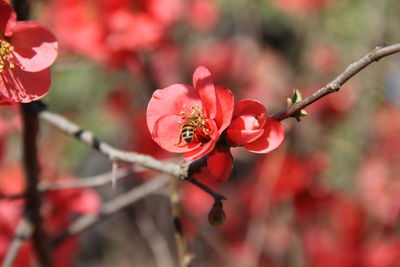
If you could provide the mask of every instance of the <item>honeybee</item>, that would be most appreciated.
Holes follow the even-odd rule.
[[[197,140],[197,130],[201,131],[204,135],[208,135],[209,131],[209,130],[206,126],[206,121],[203,117],[203,114],[201,110],[198,106],[194,106],[196,107],[192,107],[192,111],[189,117],[185,117],[183,112],[181,112],[182,118],[185,121],[181,122],[177,122],[181,124],[182,124],[181,131],[181,132],[178,143],[175,145],[179,145],[182,141],[182,138],[187,144],[191,143],[193,139]]]
[[[186,143],[190,144],[194,137],[197,139],[196,132],[196,123],[192,120],[188,120],[187,122],[182,125],[180,139],[178,145],[182,140],[183,139]]]

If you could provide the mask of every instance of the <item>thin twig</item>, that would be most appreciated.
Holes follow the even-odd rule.
[[[226,200],[228,199],[224,196],[218,193],[217,193],[207,186],[203,184],[196,179],[192,177],[189,177],[184,180],[186,180],[197,186],[205,192],[212,196],[213,197],[215,201]]]
[[[61,190],[68,189],[80,188],[93,187],[97,187],[105,185],[111,183],[113,178],[113,174],[111,170],[110,172],[105,173],[90,177],[83,177],[71,180],[59,180],[50,182],[48,181],[41,181],[38,186],[38,190],[43,191]],[[118,169],[116,172],[116,179],[120,179],[126,176],[131,173],[131,170],[125,169]]]
[[[54,248],[59,245],[64,241],[70,237],[78,234],[84,231],[90,227],[98,223],[104,219],[125,208],[131,205],[137,201],[158,190],[159,190],[166,185],[168,181],[168,177],[159,177],[142,184],[119,196],[102,205],[101,209],[97,214],[93,215],[83,215],[79,217],[73,222],[69,225],[68,229],[53,240],[52,240],[51,244]]]
[[[378,47],[373,50],[363,57],[357,61],[349,65],[346,70],[329,83],[311,95],[296,103],[286,109],[272,115],[273,118],[280,121],[298,114],[300,110],[311,104],[321,98],[332,93],[336,92],[340,90],[341,86],[358,73],[363,69],[372,63],[377,61],[384,57],[400,52],[400,44],[394,44],[394,45],[383,47]]]
[[[24,193],[19,193],[15,194],[7,195],[0,193],[0,200],[18,200],[23,198],[27,195]]]
[[[180,196],[177,181],[171,177],[170,180],[170,200],[173,219],[174,227],[174,235],[178,254],[179,266],[182,267],[186,267],[190,266],[190,261],[191,263],[192,257],[187,252],[184,238],[183,229],[181,221],[181,215]]]
[[[173,258],[166,239],[160,232],[155,223],[153,219],[148,212],[142,212],[140,217],[138,217],[136,221],[141,234],[146,241],[153,254],[155,260],[156,266],[161,267],[171,267],[175,266]]]
[[[31,222],[26,217],[22,217],[17,227],[16,232],[12,241],[9,247],[5,256],[5,258],[2,264],[2,267],[8,267],[12,266],[17,255],[23,243],[32,235],[33,229]]]

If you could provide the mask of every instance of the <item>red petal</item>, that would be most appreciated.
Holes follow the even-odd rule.
[[[16,102],[10,99],[9,99],[2,95],[0,95],[0,105],[8,105],[15,104]]]
[[[264,128],[264,132],[262,136],[252,143],[244,145],[246,149],[252,152],[259,153],[267,153],[279,147],[282,143],[284,139],[284,131],[283,127],[279,122],[269,117],[265,124]]]
[[[215,119],[217,126],[219,130],[219,133],[222,133],[229,125],[231,121],[234,107],[234,97],[232,93],[229,89],[220,86],[216,86],[215,89],[216,89],[217,101],[217,111]]]
[[[187,161],[192,161],[197,159],[209,153],[214,149],[217,139],[219,136],[218,130],[214,121],[212,120],[208,120],[208,125],[210,129],[210,135],[209,135],[211,139],[206,143],[204,143],[204,145],[197,148],[184,154],[184,159]]]
[[[266,109],[262,103],[256,100],[249,100],[245,99],[247,100],[241,100],[235,104],[233,118],[236,118],[242,115],[251,115],[257,119],[260,125],[260,127],[263,127],[267,119]]]
[[[181,116],[173,115],[166,115],[162,117],[155,123],[152,134],[153,139],[164,149],[170,152],[177,153],[183,153],[194,149],[200,146],[202,144],[199,142],[195,142],[195,140],[189,144],[188,144],[183,140],[179,143],[181,132],[181,125],[177,122],[181,120]]]
[[[182,121],[182,115],[179,113],[182,111],[189,113],[191,112],[191,107],[198,105],[202,109],[202,103],[194,88],[188,85],[180,84],[175,84],[170,86],[163,89],[159,89],[154,92],[150,101],[147,108],[147,112],[146,116],[147,120],[147,124],[150,132],[152,133],[155,122],[165,115],[175,115],[180,117],[177,121]],[[184,105],[186,106],[186,110],[184,110]]]
[[[25,103],[37,100],[43,97],[47,93],[51,83],[51,78],[49,69],[46,69],[39,72],[26,72],[15,66],[13,69],[5,68],[0,75],[0,93],[6,97],[16,102],[23,102]]]
[[[212,79],[211,74],[207,68],[201,66],[196,69],[193,75],[193,84],[199,95],[203,104],[207,119],[208,118],[214,119],[216,115],[217,104],[216,93],[215,87]]]
[[[218,183],[225,183],[228,179],[232,170],[233,164],[233,158],[231,154],[229,149],[220,147],[217,147],[216,149],[212,151],[208,157],[207,163],[207,167],[208,171]]]
[[[40,71],[48,67],[53,63],[57,56],[58,44],[56,39],[51,32],[36,22],[30,21],[20,21],[15,25],[13,34],[10,38],[11,43],[15,48],[14,54],[21,64],[21,69],[33,72]]]
[[[263,134],[264,130],[260,129],[260,125],[257,119],[250,115],[241,115],[232,121],[227,131],[227,137],[230,143],[237,146],[242,146],[249,143],[253,142],[257,139]]]
[[[10,36],[12,33],[13,27],[15,26],[16,22],[16,14],[13,10],[11,6],[5,1],[4,0],[0,0],[0,33],[2,33],[6,36]]]
[[[253,142],[259,138],[264,132],[264,130],[244,130],[228,129],[228,138],[230,143],[235,146],[243,146],[252,142]]]

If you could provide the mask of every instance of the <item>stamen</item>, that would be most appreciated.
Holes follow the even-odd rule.
[[[0,73],[2,72],[7,65],[7,63],[9,68],[14,68],[15,66],[15,58],[13,53],[14,49],[14,47],[9,43],[3,40],[0,40]]]

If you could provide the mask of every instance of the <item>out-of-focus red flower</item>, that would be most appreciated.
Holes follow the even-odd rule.
[[[190,4],[190,8],[189,23],[195,28],[201,30],[207,30],[213,27],[216,23],[218,19],[219,14],[219,10],[214,0],[192,0]]]
[[[338,64],[339,60],[339,56],[338,54],[332,46],[328,44],[320,44],[316,46],[311,48],[308,52],[310,60],[310,63],[314,70],[320,73],[327,74],[331,73],[335,68]]]
[[[295,15],[307,15],[312,14],[321,10],[328,7],[336,1],[334,0],[274,0],[273,2],[275,3],[277,7],[286,12]]]
[[[163,148],[168,151],[176,153],[184,153],[185,160],[189,161],[197,159],[211,152],[214,148],[221,134],[228,126],[231,121],[234,103],[234,99],[230,90],[226,88],[218,86],[214,86],[210,71],[204,67],[199,67],[194,71],[193,80],[194,87],[183,84],[176,84],[155,91],[148,105],[147,112],[147,125],[153,139]]]
[[[306,266],[352,266],[356,265],[358,257],[358,248],[361,236],[364,217],[362,212],[356,202],[344,197],[325,192],[318,192],[318,196],[305,193],[299,196],[295,200],[295,205],[297,224],[302,233],[306,258],[307,260]]]
[[[120,65],[136,59],[132,55],[139,51],[151,49],[155,47],[164,37],[167,30],[171,24],[181,17],[182,11],[182,0],[150,0],[144,1],[108,0],[97,1],[87,0],[58,0],[52,2],[47,8],[45,15],[49,20],[56,33],[58,33],[65,46],[73,51],[81,53],[95,60],[101,61],[109,63],[111,61],[113,67],[118,66],[116,58],[117,56]]]
[[[367,212],[373,217],[379,219],[380,222],[386,225],[392,225],[398,222],[398,218],[400,217],[400,181],[399,177],[400,171],[398,167],[398,161],[391,161],[381,157],[372,157],[365,160],[360,169],[358,180],[361,202]]]
[[[387,238],[383,239],[368,244],[366,248],[361,255],[361,258],[363,262],[362,266],[373,267],[390,267],[397,266],[400,261],[400,244],[399,240],[392,237]]]
[[[227,137],[230,143],[235,146],[243,146],[249,151],[257,153],[267,153],[275,149],[281,145],[284,139],[284,133],[283,126],[277,121],[269,117],[266,112],[265,108],[259,101],[253,100],[241,100],[235,104],[232,122],[227,130]]]
[[[43,225],[44,229],[51,239],[61,233],[76,215],[92,213],[96,213],[100,207],[100,200],[95,191],[88,189],[68,189],[66,190],[48,191],[44,196],[41,212],[43,219]],[[14,200],[10,201],[4,200],[0,201],[0,262],[4,259],[5,254],[15,234],[15,230],[23,214],[24,208],[24,199]],[[7,195],[20,194],[24,192],[25,185],[23,178],[22,170],[18,165],[9,164],[0,166],[0,194]],[[59,267],[70,266],[73,253],[77,250],[77,237],[72,237],[54,250],[53,261],[54,266]],[[34,258],[34,252],[29,240],[22,245],[15,262],[13,266],[31,266]],[[75,179],[69,176],[65,176],[61,179],[68,180]]]
[[[33,21],[16,21],[16,14],[8,3],[4,0],[0,0],[0,92],[4,99],[19,102],[30,102],[42,98],[47,92],[50,86],[51,79],[48,67],[53,63],[57,55],[57,41],[51,32],[39,24]]]

